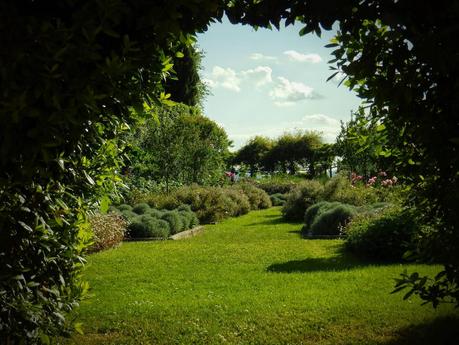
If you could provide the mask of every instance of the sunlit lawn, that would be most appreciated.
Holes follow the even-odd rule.
[[[439,266],[365,263],[342,254],[342,240],[304,240],[299,235],[300,224],[285,223],[281,220],[279,207],[255,212],[242,217],[228,220],[217,225],[206,226],[204,234],[187,240],[175,241],[125,243],[119,248],[90,256],[86,276],[92,287],[94,296],[80,308],[78,317],[84,323],[85,335],[74,337],[70,343],[85,344],[441,344],[458,337],[459,316],[448,305],[434,311],[430,306],[420,306],[421,301],[416,297],[404,302],[401,294],[390,295],[395,279],[404,268],[432,274],[439,270]]]

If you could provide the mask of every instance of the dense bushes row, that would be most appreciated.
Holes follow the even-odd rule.
[[[159,210],[151,207],[145,203],[139,203],[133,206],[125,204],[110,208],[112,212],[120,214],[129,223],[127,228],[128,230],[127,235],[131,238],[165,238],[177,233],[194,227],[199,224],[198,218],[188,205],[181,205],[175,209],[171,210]]]
[[[217,222],[225,218],[237,216],[248,213],[251,210],[270,208],[272,204],[268,194],[261,189],[249,184],[242,183],[226,187],[218,187],[188,186],[179,188],[168,194],[158,193],[152,192],[131,194],[130,201],[136,203],[145,203],[154,208],[172,210],[184,204],[189,206],[191,210],[195,212],[201,223],[212,223]]]
[[[355,206],[361,206],[374,204],[380,202],[396,202],[399,194],[399,190],[396,186],[389,188],[380,188],[366,187],[363,185],[352,185],[347,177],[343,175],[337,175],[324,184],[315,180],[307,180],[301,183],[288,194],[287,199],[282,211],[284,218],[291,221],[302,221],[307,208],[320,201],[339,202]]]

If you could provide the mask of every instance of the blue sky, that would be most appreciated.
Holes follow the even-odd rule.
[[[223,126],[237,149],[253,136],[262,135],[275,138],[286,131],[293,131],[297,129],[322,131],[325,142],[333,142],[340,128],[340,120],[349,121],[351,110],[356,110],[360,102],[357,96],[343,85],[338,87],[338,79],[325,82],[332,73],[327,62],[331,57],[331,49],[324,47],[333,36],[333,32],[323,32],[321,39],[312,34],[301,37],[297,34],[302,26],[290,26],[279,31],[262,29],[256,31],[249,26],[233,25],[224,19],[223,23],[213,23],[207,32],[198,35],[198,45],[204,52],[202,77],[211,92],[204,103],[204,111],[207,116]]]

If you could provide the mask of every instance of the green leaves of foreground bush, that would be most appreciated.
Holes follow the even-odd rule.
[[[171,235],[194,227],[199,224],[198,218],[188,205],[182,205],[173,210],[160,210],[152,208],[146,203],[138,203],[132,207],[129,205],[124,204],[117,207],[113,207],[111,211],[119,214],[128,221],[128,236],[131,238],[161,238],[165,239]]]
[[[130,196],[131,202],[146,203],[151,206],[160,209],[175,209],[184,204],[189,206],[191,210],[195,212],[201,223],[214,223],[226,218],[239,216],[247,213],[251,210],[264,209],[273,206],[267,193],[260,189],[249,184],[236,184],[229,187],[206,187],[193,185],[180,188],[168,194],[156,193],[152,192],[148,193],[133,192]]]

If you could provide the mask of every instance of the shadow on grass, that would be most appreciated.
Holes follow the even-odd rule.
[[[266,219],[256,222],[248,224],[246,225],[249,226],[259,226],[287,224],[299,225],[297,226],[301,229],[302,223],[300,222],[291,222],[285,221],[282,217],[275,215],[269,215],[265,217]]]
[[[266,270],[269,272],[282,273],[302,273],[320,271],[343,271],[372,265],[375,266],[390,265],[392,263],[388,262],[374,261],[362,260],[352,255],[347,253],[343,250],[339,250],[339,254],[333,257],[321,258],[307,258],[303,260],[293,260],[282,263],[275,263],[268,266]]]
[[[384,342],[378,343],[380,345],[420,345],[424,344],[433,345],[455,345],[459,344],[459,315],[453,316],[440,317],[435,319],[431,322],[415,325],[400,329],[396,333],[394,338]]]

